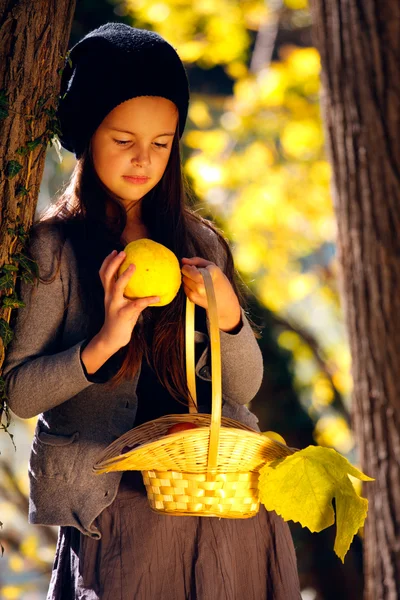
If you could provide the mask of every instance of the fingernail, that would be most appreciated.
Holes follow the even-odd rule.
[[[123,251],[122,250],[119,254],[119,256],[122,256],[120,257],[125,256],[125,252]]]

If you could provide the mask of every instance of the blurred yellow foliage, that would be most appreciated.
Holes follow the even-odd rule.
[[[323,142],[323,137],[321,127],[311,119],[304,119],[300,121],[293,121],[288,123],[282,132],[281,141],[283,148],[289,158],[300,159],[304,157],[309,158],[314,157],[315,153],[319,153]]]
[[[22,558],[22,557],[15,553],[14,553],[10,556],[9,561],[9,566],[13,571],[17,572],[21,572],[24,570],[25,566],[25,562]]]
[[[280,345],[288,350],[295,351],[302,343],[300,336],[296,333],[288,330],[286,330],[279,335],[278,340]]]
[[[212,120],[207,104],[203,100],[199,99],[192,99],[189,107],[188,116],[197,127],[201,129],[208,127],[212,124]],[[186,142],[186,136],[185,139]]]
[[[337,371],[333,374],[332,379],[334,384],[336,388],[342,395],[346,396],[350,396],[353,389],[353,380],[350,371],[344,369],[341,371]]]
[[[243,16],[246,26],[250,29],[258,30],[261,25],[269,22],[270,13],[270,9],[268,5],[264,2],[253,1],[251,0],[246,0],[246,3],[242,2],[241,6],[243,10]],[[245,9],[244,4],[246,4]]]
[[[26,465],[24,464],[19,464],[18,469],[14,474],[17,484],[22,492],[23,493],[27,496],[29,495],[29,481],[27,477],[26,476]]]
[[[258,73],[257,80],[259,91],[258,100],[261,106],[270,107],[280,107],[284,104],[288,85],[289,82],[287,69],[284,64],[278,63],[272,63],[268,68],[264,68]]]
[[[241,57],[244,50],[250,42],[250,38],[241,20],[241,12],[239,7],[233,3],[224,3],[224,13],[209,18],[205,26],[205,33],[207,38],[213,49],[213,53],[206,53],[206,59],[209,64],[215,64],[228,63]]]
[[[19,586],[6,585],[8,586],[5,586],[0,589],[2,596],[3,600],[21,600],[22,594],[22,588]]]
[[[200,154],[193,156],[187,160],[186,167],[186,171],[194,180],[193,186],[196,192],[200,195],[206,194],[209,189],[215,185],[224,183],[224,172],[220,165],[212,162],[208,157],[206,157]]]
[[[317,278],[313,274],[309,273],[304,273],[292,277],[288,285],[289,299],[295,302],[304,298],[313,292],[318,283]]]
[[[234,79],[238,79],[242,78],[246,76],[248,72],[247,67],[244,63],[239,61],[235,61],[227,65],[225,70],[230,77]]]
[[[220,129],[213,129],[215,130],[201,131],[197,131],[195,130],[189,131],[185,139],[186,144],[193,149],[200,149],[212,158],[218,156],[225,148],[229,141],[229,137],[228,133],[223,131]]]
[[[20,546],[20,550],[25,557],[31,559],[36,560],[38,552],[38,539],[36,535],[28,535],[23,541]]]
[[[305,9],[308,8],[309,4],[308,5],[308,0],[284,0],[284,4],[289,8],[293,10]]]
[[[243,273],[251,274],[259,268],[259,260],[261,248],[260,247],[261,245],[265,247],[265,242],[263,239],[260,245],[258,238],[257,237],[246,240],[246,242],[241,244],[236,248],[235,255],[235,267]]]
[[[203,56],[205,48],[206,42],[203,40],[193,40],[185,43],[180,49],[180,57],[183,61],[188,63],[195,62]]]
[[[334,391],[331,384],[324,374],[319,373],[314,377],[313,385],[314,383],[312,398],[313,402],[317,405],[327,406],[333,401],[334,397]]]
[[[176,48],[182,59],[188,62],[197,62],[203,66],[208,67],[220,64],[228,64],[242,58],[251,40],[245,23],[255,23],[266,17],[267,13],[263,2],[253,2],[237,3],[227,0],[171,0],[155,3],[151,0],[127,0],[126,5],[129,13],[134,17],[136,26],[152,28],[159,33]]]
[[[302,342],[294,351],[293,353],[296,360],[300,362],[301,361],[312,361],[314,358],[312,351],[309,346]]]
[[[160,2],[156,2],[146,7],[146,11],[145,13],[147,18],[151,21],[155,23],[161,23],[169,17],[170,13],[170,9],[167,3]]]
[[[345,454],[354,448],[354,441],[352,433],[343,417],[335,415],[324,415],[317,422],[314,434],[317,443],[322,446],[335,447],[340,452]]]
[[[319,89],[319,78],[321,67],[320,56],[318,52],[315,48],[309,47],[310,48],[294,49],[288,54],[286,64],[289,79],[291,86],[301,83],[305,83],[309,86],[311,81],[314,81]]]
[[[251,113],[256,109],[258,101],[258,95],[257,82],[253,75],[245,76],[234,83],[235,107],[239,114],[247,115]]]
[[[29,432],[33,434],[34,433],[37,422],[37,418],[36,416],[25,420],[24,421],[24,422],[27,426],[29,430]]]

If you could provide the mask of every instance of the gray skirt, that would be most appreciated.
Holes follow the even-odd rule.
[[[92,539],[73,527],[60,527],[57,546],[47,600],[244,600],[301,600],[295,551],[288,524],[274,512],[269,512],[261,505],[257,516],[246,519],[221,519],[213,517],[169,516],[158,514],[150,509],[140,472],[126,472],[122,478],[118,493],[113,503],[103,511],[95,521],[102,535],[100,540]]]

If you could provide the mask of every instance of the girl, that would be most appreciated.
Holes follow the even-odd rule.
[[[78,158],[69,187],[30,230],[29,252],[38,265],[40,278],[37,287],[20,280],[20,295],[26,306],[18,312],[3,371],[11,411],[22,418],[38,417],[30,455],[29,523],[59,526],[58,541],[47,600],[188,600],[298,600],[300,595],[294,547],[287,524],[262,506],[256,517],[245,519],[161,515],[150,510],[140,472],[93,474],[91,468],[104,448],[132,427],[165,414],[188,412],[184,348],[185,304],[187,295],[196,305],[196,368],[199,411],[211,412],[209,337],[206,297],[198,267],[210,269],[216,294],[221,343],[223,414],[258,429],[256,417],[245,407],[260,388],[263,374],[262,356],[244,307],[244,296],[238,286],[230,248],[222,234],[187,205],[179,147],[187,116],[189,93],[186,71],[175,50],[159,34],[109,22],[81,39],[70,52],[70,64],[64,68],[58,112],[61,144]],[[150,238],[170,248],[181,261],[182,285],[177,297],[166,307],[154,307],[157,297],[128,300],[123,292],[129,278],[135,274],[135,264],[118,278],[124,245],[139,238]]]

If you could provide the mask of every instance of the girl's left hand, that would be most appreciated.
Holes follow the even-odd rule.
[[[205,268],[210,272],[213,283],[217,306],[219,329],[226,331],[231,330],[238,326],[241,321],[241,309],[239,301],[228,278],[215,263],[199,257],[182,258],[183,266],[181,270],[183,277],[183,285],[185,293],[192,302],[206,309],[208,308],[207,298],[203,278],[198,268]]]

